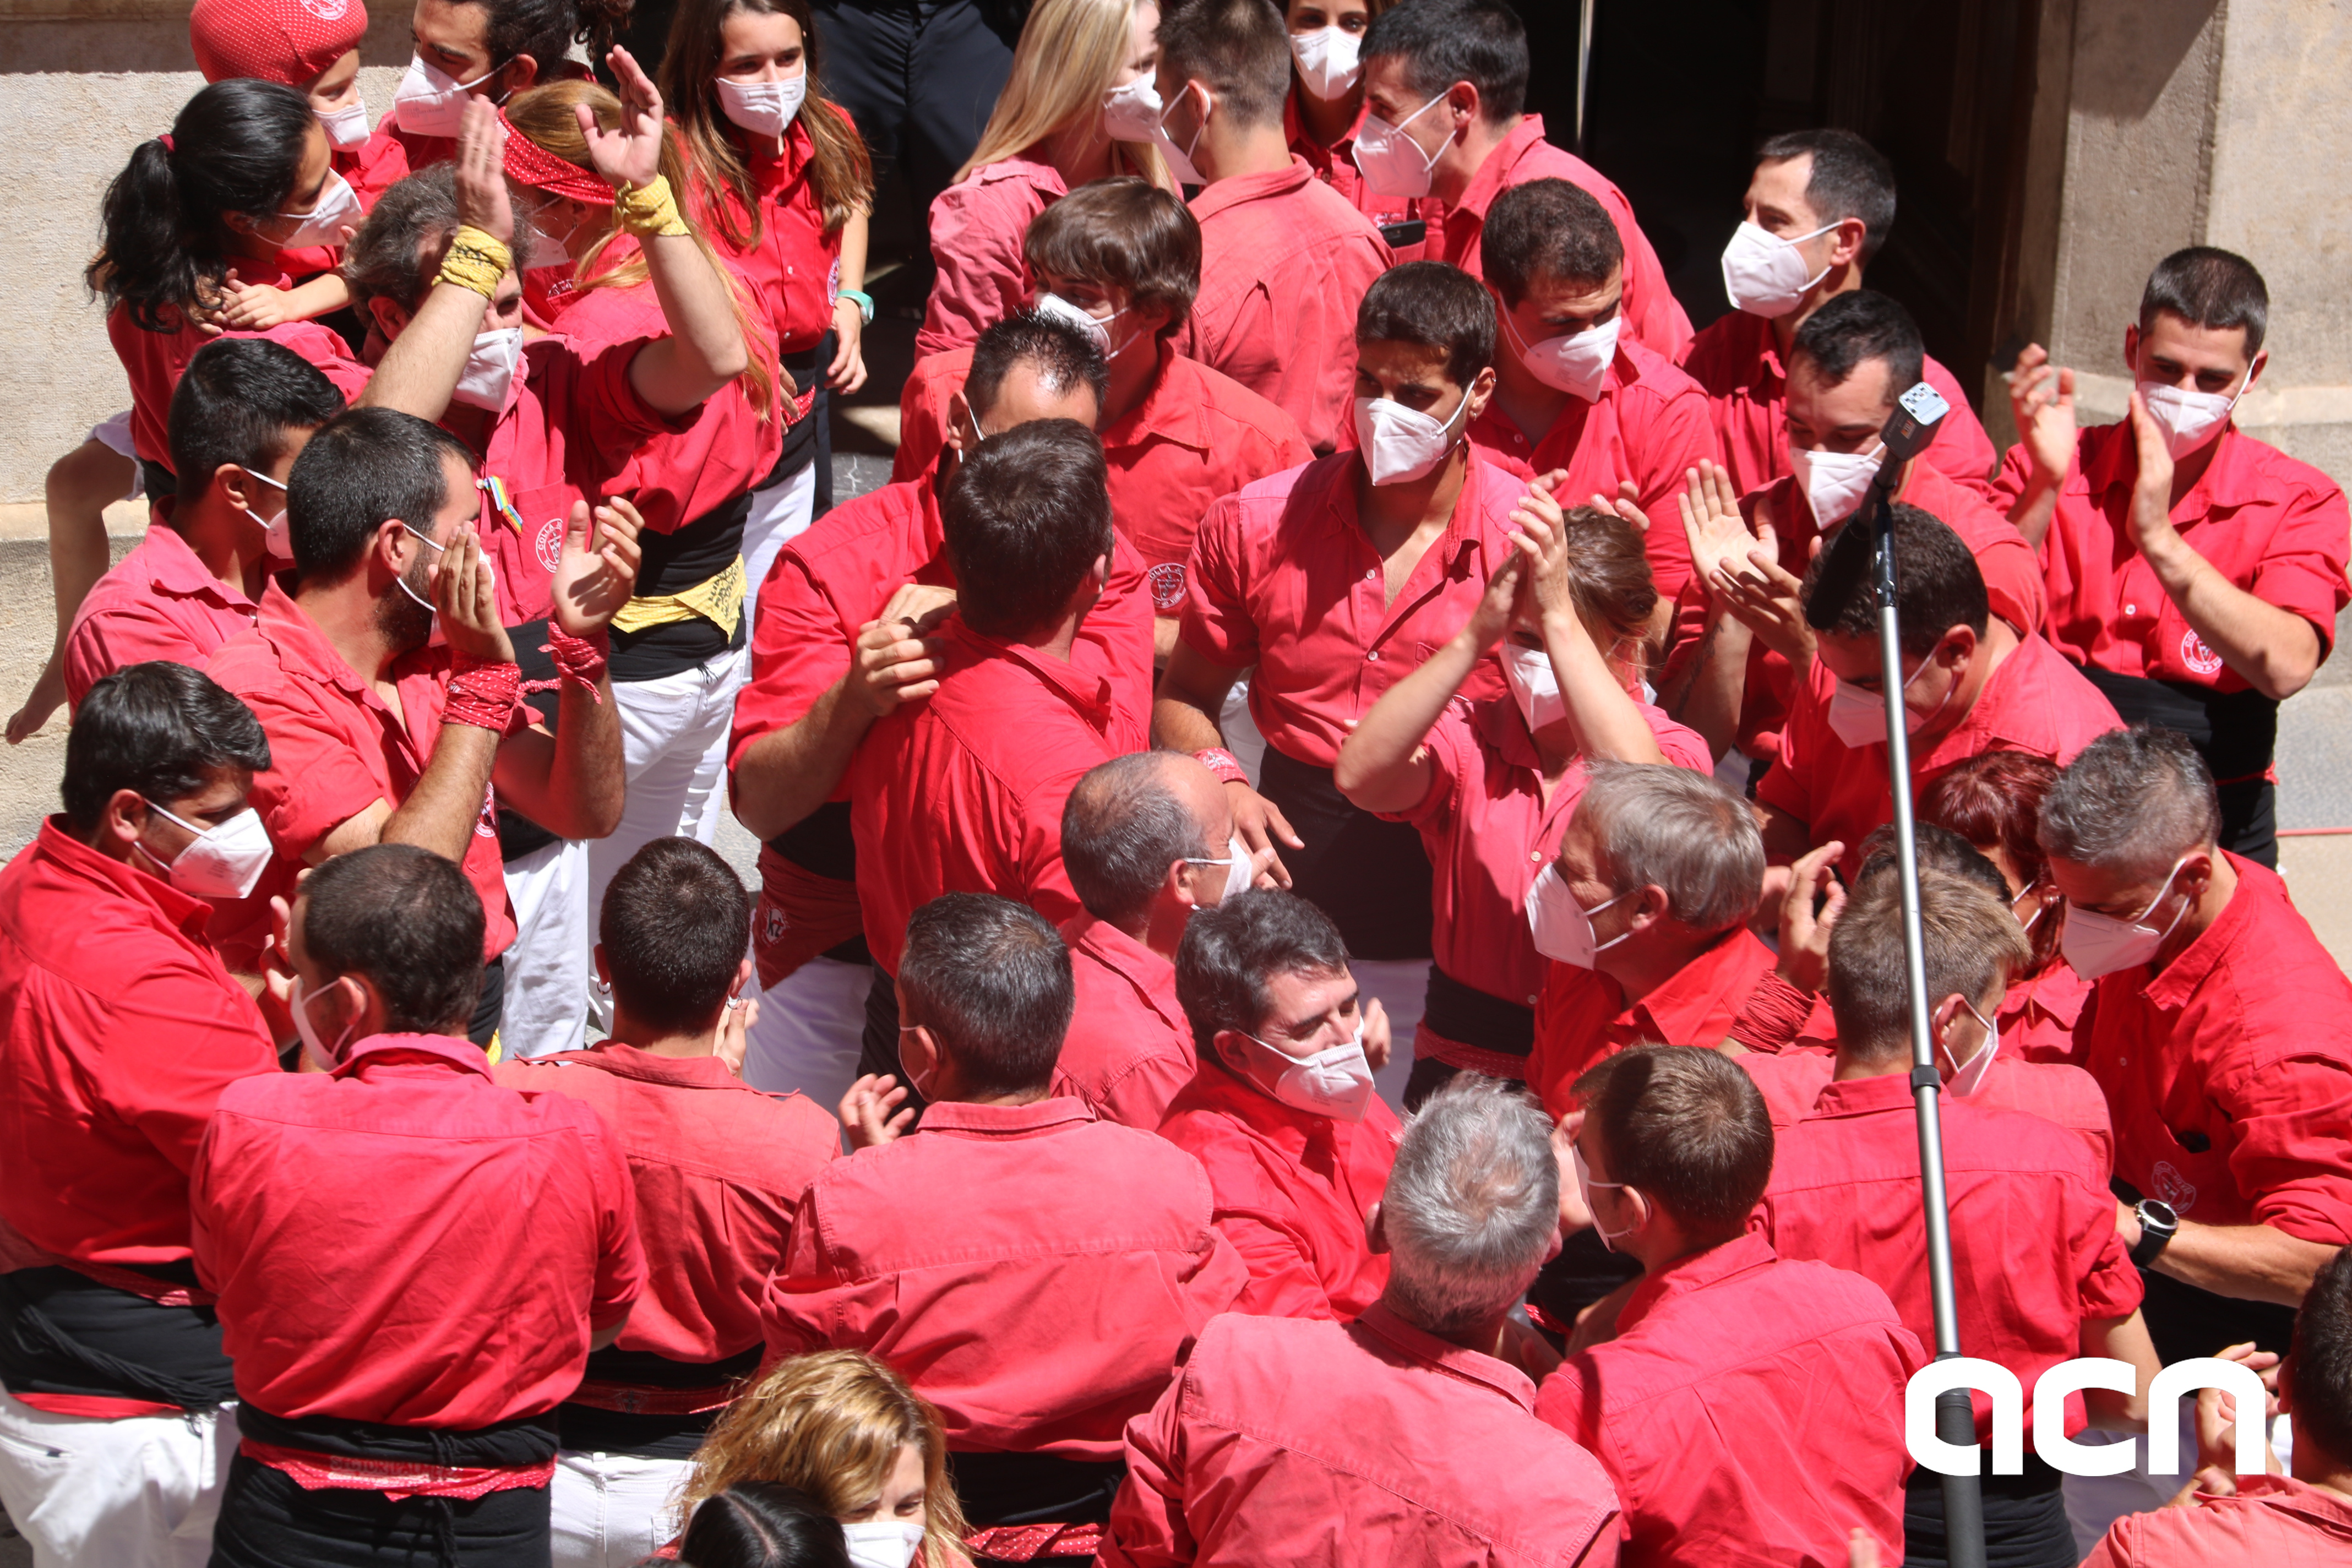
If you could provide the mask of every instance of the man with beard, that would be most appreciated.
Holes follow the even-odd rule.
[[[469,1032],[478,1044],[490,1041],[499,1015],[503,952],[516,932],[502,876],[490,789],[564,837],[595,838],[612,831],[622,807],[621,732],[605,671],[606,626],[635,581],[638,515],[624,499],[573,505],[555,576],[549,647],[561,676],[556,734],[529,721],[512,645],[499,620],[494,575],[473,524],[479,506],[469,453],[455,438],[425,421],[387,409],[357,409],[321,427],[289,473],[288,513],[295,571],[264,588],[256,627],[222,646],[208,672],[255,711],[271,742],[274,769],[256,778],[252,795],[277,851],[271,868],[247,901],[222,909],[214,931],[232,969],[257,970],[272,894],[290,899],[299,869],[378,842],[415,844],[458,864],[481,895],[486,916],[483,994]],[[426,647],[437,616],[445,646]]]

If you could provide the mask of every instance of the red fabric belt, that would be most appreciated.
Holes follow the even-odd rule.
[[[109,1420],[154,1416],[181,1416],[186,1412],[180,1406],[126,1397],[11,1391],[9,1395],[21,1404],[47,1414],[75,1417]]]
[[[242,1437],[239,1452],[290,1477],[306,1490],[343,1489],[377,1491],[395,1500],[423,1495],[473,1500],[495,1491],[549,1486],[555,1468],[552,1458],[531,1466],[506,1468],[438,1466],[412,1460],[381,1459],[326,1454],[278,1447]]]
[[[737,1385],[730,1384],[688,1389],[657,1388],[584,1379],[566,1402],[597,1409],[634,1415],[677,1415],[699,1414],[726,1407],[733,1399]]]
[[[1416,1033],[1414,1047],[1415,1058],[1433,1058],[1457,1068],[1513,1082],[1525,1082],[1530,1058],[1492,1051],[1453,1040],[1433,1031],[1424,1021]]]
[[[975,1558],[1003,1562],[1026,1563],[1043,1557],[1094,1557],[1103,1540],[1104,1527],[1097,1523],[1062,1524],[1044,1523],[1028,1525],[983,1528],[968,1533],[964,1542]]]

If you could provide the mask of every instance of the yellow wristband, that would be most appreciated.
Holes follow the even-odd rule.
[[[622,229],[635,236],[672,237],[688,235],[691,231],[679,214],[667,182],[665,176],[658,175],[643,185],[622,187],[616,194],[614,209]]]
[[[499,281],[511,268],[511,253],[507,246],[487,233],[468,226],[461,226],[454,236],[436,279],[436,283],[451,283],[494,300]]]

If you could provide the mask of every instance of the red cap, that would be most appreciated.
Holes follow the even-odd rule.
[[[584,169],[553,154],[530,140],[509,122],[501,163],[507,176],[528,187],[586,204],[607,206],[615,205],[615,195],[610,184],[592,169]]]
[[[190,42],[197,65],[209,82],[239,78],[265,79],[300,89],[346,53],[360,45],[369,22],[362,0],[196,0],[190,19]]]

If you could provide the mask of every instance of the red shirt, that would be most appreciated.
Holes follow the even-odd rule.
[[[2063,482],[2041,553],[2050,606],[2048,636],[2070,659],[2123,674],[2200,685],[2229,694],[2251,688],[2199,638],[2137,548],[2128,519],[2137,465],[2128,421],[2080,431],[2075,461]],[[2323,659],[2332,647],[2336,616],[2352,597],[2346,575],[2352,528],[2343,491],[2327,475],[2231,426],[2220,435],[2206,472],[2170,513],[2182,539],[2234,586],[2305,618],[2317,630]],[[2011,451],[1997,479],[2000,504],[2009,505],[2022,489],[2029,466],[2021,447]]]
[[[2125,1318],[2137,1309],[2144,1290],[2116,1227],[2116,1203],[2080,1140],[2039,1117],[1985,1106],[1973,1098],[1938,1097],[1959,1344],[1964,1353],[1997,1362],[2015,1373],[2029,1392],[2051,1367],[2080,1355],[2083,1321]],[[1812,1112],[1776,1139],[1772,1175],[1756,1221],[1782,1256],[1814,1258],[1861,1274],[1885,1289],[1923,1346],[1934,1341],[1915,1103],[1906,1071],[1831,1083],[1817,1096]],[[2084,1419],[2079,1395],[2071,1395],[2067,1430],[2079,1432]],[[1979,1400],[1980,1437],[1990,1401]]]
[[[1317,179],[1328,186],[1379,227],[1423,218],[1433,230],[1441,226],[1443,208],[1433,198],[1383,195],[1373,193],[1362,178],[1353,155],[1355,139],[1367,110],[1360,107],[1349,132],[1328,147],[1317,141],[1299,114],[1298,102],[1302,89],[1295,80],[1284,106],[1284,130],[1290,152],[1307,163]],[[1395,262],[1423,258],[1423,244],[1393,248]]]
[[[1843,1568],[1849,1530],[1862,1526],[1888,1552],[1901,1551],[1905,1479],[1912,1466],[1902,1438],[1906,1379],[1928,1360],[1880,1288],[1858,1275],[1819,1263],[1780,1258],[1765,1237],[1750,1233],[1643,1279],[1619,1314],[1617,1337],[1570,1357],[1541,1384],[1536,1413],[1596,1455],[1614,1481],[1623,1512],[1627,1563],[1713,1568]]]
[[[1080,640],[1068,661],[973,632],[957,616],[940,628],[947,668],[934,695],[878,720],[857,747],[844,781],[849,794],[866,938],[877,964],[895,974],[908,917],[929,900],[949,891],[989,892],[1028,904],[1056,925],[1082,912],[1061,861],[1061,817],[1069,792],[1092,766],[1147,743],[1138,725],[1120,722],[1108,662],[1097,647]]]
[[[390,142],[403,152],[410,172],[422,172],[442,163],[454,161],[457,142],[455,137],[430,136],[407,131],[399,122],[399,110],[396,106],[379,120],[373,140]]]
[[[839,1152],[840,1131],[835,1117],[800,1094],[769,1095],[745,1086],[717,1057],[666,1058],[610,1039],[590,1049],[502,1062],[492,1070],[495,1082],[518,1091],[563,1094],[591,1106],[625,1156],[634,1186],[635,1225],[646,1249],[647,1282],[615,1347],[688,1363],[716,1363],[761,1344],[761,1312],[766,1278],[782,1260],[793,1214],[810,1182]]]
[[[1785,371],[1770,320],[1734,310],[1699,331],[1682,357],[1682,368],[1704,388],[1725,466],[1742,495],[1790,474],[1786,421]],[[1933,357],[1923,358],[1922,377],[1944,397],[1951,410],[1931,440],[1934,466],[1987,500],[1994,500],[1990,479],[1999,458],[1958,381]]]
[[[1486,214],[1496,199],[1513,186],[1543,178],[1561,178],[1592,195],[1609,213],[1624,251],[1622,314],[1627,327],[1644,346],[1669,360],[1679,360],[1691,338],[1691,323],[1667,283],[1658,257],[1636,221],[1630,202],[1614,184],[1572,153],[1547,142],[1541,115],[1528,115],[1486,156],[1458,203],[1444,211],[1442,255],[1434,245],[1423,254],[1482,277],[1480,240]]]
[[[76,1262],[150,1267],[189,1258],[188,1174],[218,1099],[232,1082],[278,1068],[268,1031],[249,994],[228,975],[204,934],[213,907],[140,868],[105,857],[71,837],[63,817],[48,818],[0,877],[0,1220],[47,1252]]]
[[[1528,1084],[1555,1119],[1575,1107],[1570,1087],[1585,1070],[1617,1051],[1640,1044],[1715,1046],[1727,1037],[1752,992],[1773,971],[1777,957],[1742,924],[1728,931],[1672,978],[1628,1007],[1618,982],[1593,970],[1552,962],[1537,1006],[1535,1047],[1528,1063]]]
[[[1392,262],[1390,248],[1370,219],[1315,177],[1306,162],[1294,156],[1286,170],[1221,179],[1203,189],[1189,205],[1202,229],[1201,281],[1190,317],[1171,339],[1176,350],[1261,395],[1292,416],[1314,449],[1329,451],[1351,426],[1358,307],[1368,287]]]
[[[2014,1042],[2019,1056],[2027,1061],[2081,1065],[2074,1028],[2093,987],[2060,957],[2040,973],[2015,982],[2009,987],[1996,1018],[2005,1043]]]
[[[1913,463],[1895,499],[1927,510],[1954,531],[1969,549],[1985,581],[1990,609],[2023,636],[2040,628],[2045,615],[2040,565],[2031,547],[2006,518],[1965,487],[1949,480],[1923,459]],[[1777,756],[1798,683],[1787,659],[1758,640],[1751,642],[1736,742],[1746,756],[1768,760]],[[1744,496],[1739,506],[1752,531],[1761,510],[1774,527],[1781,568],[1802,579],[1811,563],[1814,540],[1822,537],[1802,489],[1786,476]],[[1687,581],[1678,593],[1673,646],[1663,684],[1673,681],[1700,651],[1708,603],[1705,585]]]
[[[248,900],[221,906],[214,935],[231,967],[254,973],[269,930],[269,897],[291,899],[308,855],[328,834],[379,800],[397,809],[421,777],[439,737],[451,656],[446,646],[422,647],[394,661],[390,671],[402,700],[398,714],[384,703],[371,680],[352,669],[276,579],[265,587],[256,626],[224,644],[208,663],[206,673],[253,710],[270,742],[273,766],[254,777],[249,799],[268,828],[276,856]],[[517,928],[506,892],[491,792],[488,788],[461,867],[483,900],[486,963],[513,942]]]
[[[1171,1100],[1192,1079],[1198,1066],[1191,1027],[1175,995],[1173,963],[1117,927],[1083,911],[1062,928],[1070,947],[1076,996],[1074,1016],[1052,1079],[1051,1093],[1080,1099],[1102,1119],[1150,1132],[1158,1130]]]
[[[934,198],[929,210],[929,230],[936,273],[924,322],[914,345],[919,358],[971,345],[985,329],[1024,310],[1031,291],[1022,245],[1031,221],[1068,191],[1064,179],[1054,166],[1016,155],[977,169]]]
[[[1159,369],[1142,402],[1102,432],[1115,523],[1145,562],[1156,612],[1171,616],[1181,607],[1186,563],[1197,527],[1214,501],[1256,480],[1309,461],[1312,453],[1291,416],[1236,382],[1178,354],[1164,341],[1158,348]],[[919,361],[901,395],[900,437],[892,479],[913,479],[930,467],[942,446],[950,395],[961,389],[969,372],[971,350],[961,348]]]
[[[107,316],[106,330],[129,381],[132,403],[131,437],[137,457],[169,468],[168,416],[173,394],[190,360],[212,339],[173,310],[164,311],[163,320],[179,322],[175,331],[145,331],[131,321],[128,305],[118,305]],[[281,344],[318,368],[347,400],[356,398],[368,383],[370,369],[352,356],[345,341],[330,328],[312,321],[293,321],[259,331],[227,331],[221,337],[266,339]],[[264,263],[241,259],[236,268],[242,281],[287,289],[294,287],[294,278]]]
[[[781,157],[737,145],[745,162],[758,206],[760,234],[757,242],[736,243],[728,231],[748,235],[753,216],[732,188],[709,179],[697,166],[689,174],[694,216],[713,245],[743,279],[766,312],[779,355],[811,352],[832,325],[838,289],[842,229],[825,232],[823,205],[811,182],[813,144],[803,117],[796,115],[786,133]]]
[[[1122,1427],[1159,1397],[1189,1341],[1241,1290],[1246,1271],[1212,1224],[1210,1186],[1197,1162],[1150,1134],[1098,1121],[1076,1100],[1051,1098],[1018,1107],[933,1102],[915,1133],[831,1163],[813,1183],[797,1215],[786,1260],[768,1285],[765,1321],[771,1360],[830,1347],[862,1349],[898,1368],[939,1409],[951,1452],[1042,1452],[1094,1463],[1118,1458]]]
[[[1644,539],[1659,595],[1672,601],[1692,576],[1687,541],[1679,526],[1675,497],[1685,491],[1687,473],[1703,458],[1715,459],[1718,446],[1706,416],[1706,401],[1696,384],[1659,354],[1631,340],[1622,340],[1594,402],[1571,395],[1557,420],[1530,447],[1528,437],[1494,399],[1468,429],[1469,437],[1496,465],[1524,479],[1564,468],[1570,478],[1556,492],[1565,504],[1584,504],[1595,492],[1615,498],[1621,480],[1637,484],[1642,507],[1658,521]]]
[[[2239,886],[2219,918],[2158,973],[2138,965],[2100,978],[2077,1026],[2084,1065],[2105,1090],[2116,1126],[2116,1173],[2145,1196],[2161,1199],[2188,1218],[2205,1225],[2270,1225],[2300,1238],[2334,1247],[2352,1241],[2352,986],[2298,912],[2277,874],[2231,854]]]
[[[1256,666],[1250,679],[1249,712],[1268,742],[1294,760],[1330,768],[1353,721],[1465,625],[1507,549],[1508,513],[1525,490],[1516,479],[1473,456],[1448,528],[1427,548],[1392,603],[1387,599],[1383,566],[1358,516],[1355,485],[1365,471],[1360,456],[1349,450],[1262,480],[1218,501],[1201,523],[1188,573],[1181,637],[1201,657],[1229,669]],[[1462,693],[1474,701],[1504,693],[1499,666],[1489,658],[1465,683]]]
[[[2063,767],[2093,739],[2122,725],[2105,696],[2037,635],[2023,638],[1984,683],[1971,709],[1955,728],[1932,746],[1910,754],[1914,798],[1949,768],[1971,756],[2002,749],[2042,754]],[[1756,798],[1807,824],[1813,845],[1839,839],[1847,847],[1839,869],[1850,882],[1860,868],[1862,839],[1893,816],[1885,742],[1850,748],[1831,731],[1826,715],[1836,679],[1818,658],[1810,668],[1804,690],[1793,705],[1778,756],[1758,786]]]
[[[1434,869],[1433,943],[1435,963],[1449,976],[1492,996],[1529,1007],[1536,1005],[1549,961],[1535,950],[1526,911],[1526,896],[1546,864],[1552,860],[1588,779],[1581,763],[1572,763],[1545,799],[1540,758],[1514,699],[1506,696],[1474,704],[1455,698],[1422,742],[1433,773],[1427,795],[1409,811],[1381,815],[1418,827]],[[1712,771],[1713,760],[1702,738],[1635,698],[1669,763],[1704,773]]]
[[[191,1189],[197,1273],[219,1295],[219,1316],[240,1399],[282,1419],[320,1415],[408,1426],[472,1429],[552,1410],[580,1382],[592,1332],[619,1321],[644,1288],[646,1274],[622,1150],[588,1107],[560,1093],[524,1094],[493,1084],[484,1054],[460,1038],[383,1034],[357,1042],[334,1073],[273,1074],[241,1081],[224,1094],[199,1152]]]
[[[1394,1112],[1375,1095],[1361,1122],[1350,1124],[1286,1106],[1219,1064],[1204,1067],[1171,1103],[1159,1135],[1200,1159],[1214,1194],[1216,1227],[1233,1243],[1248,1267],[1250,1282],[1234,1310],[1262,1316],[1349,1318],[1377,1301],[1388,1280],[1389,1257],[1369,1251],[1366,1217],[1382,1196],[1402,1130]]]
[[[63,667],[68,699],[76,709],[96,681],[131,664],[160,659],[202,668],[223,643],[255,626],[257,607],[238,587],[216,578],[168,521],[152,521],[142,540],[92,586],[75,616],[63,649]]]
[[[1229,1568],[1274,1563],[1410,1563],[1430,1568],[1486,1568],[1505,1563],[1605,1568],[1618,1561],[1614,1488],[1594,1457],[1535,1417],[1536,1385],[1518,1369],[1434,1337],[1376,1303],[1351,1323],[1223,1314],[1206,1327],[1176,1380],[1127,1432],[1129,1467],[1097,1560],[1108,1568],[1182,1563]]]
[[[2235,1497],[2198,1492],[2193,1507],[2162,1509],[2121,1516],[2086,1559],[2082,1568],[2201,1568],[2219,1563],[2301,1565],[2352,1561],[2352,1505],[2340,1495],[2290,1478],[2266,1475],[2237,1477]]]

